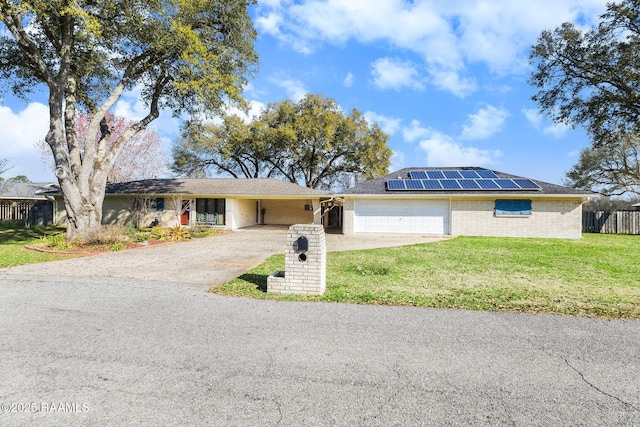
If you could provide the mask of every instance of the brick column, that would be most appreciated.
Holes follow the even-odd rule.
[[[298,224],[290,226],[287,237],[287,247],[285,251],[285,271],[275,273],[267,279],[267,292],[287,294],[314,295],[323,295],[326,289],[326,246],[324,228],[321,224]],[[307,238],[308,248],[304,250],[296,249],[294,245],[300,237]]]

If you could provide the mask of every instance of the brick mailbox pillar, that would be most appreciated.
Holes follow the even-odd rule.
[[[287,247],[285,253],[285,270],[276,272],[267,278],[267,292],[286,294],[315,295],[323,295],[326,289],[326,246],[324,229],[322,225],[316,224],[299,224],[290,226],[287,237]]]

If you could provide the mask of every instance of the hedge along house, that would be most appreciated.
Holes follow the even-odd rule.
[[[325,193],[291,183],[269,178],[246,179],[224,178],[212,178],[210,179],[152,179],[111,184],[107,185],[103,208],[103,224],[134,224],[139,227],[157,225],[168,227],[180,225],[190,227],[201,225],[217,226],[226,229],[233,230],[259,224],[272,225],[289,225],[299,223],[306,224],[321,223],[320,199],[327,196]],[[64,208],[57,211],[57,224],[66,222],[66,214]],[[57,193],[56,199],[60,199],[59,206],[64,206],[61,199],[62,195]]]
[[[582,229],[582,206],[593,193],[481,168],[473,167],[452,168],[406,168],[363,183],[340,194],[343,204],[343,230],[344,234],[365,233],[418,233],[428,235],[448,235],[580,238]]]

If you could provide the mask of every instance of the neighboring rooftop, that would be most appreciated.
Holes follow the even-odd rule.
[[[46,198],[44,194],[53,190],[57,190],[58,188],[56,183],[48,182],[28,183],[8,181],[0,181],[0,199],[21,200],[45,200]]]
[[[414,167],[403,169],[363,183],[353,188],[343,191],[340,195],[372,194],[370,195],[389,194],[399,195],[404,194],[441,195],[478,194],[513,194],[511,193],[538,195],[579,195],[588,196],[594,194],[587,191],[571,188],[523,177],[478,167]],[[433,188],[410,189],[402,184],[411,181],[417,181],[416,176],[421,176],[423,172],[429,175],[437,171],[457,171],[466,176],[466,171],[474,171],[479,172],[479,180],[485,181],[496,180],[516,180],[516,182],[532,183],[531,188],[516,188],[512,190],[503,188],[459,188],[455,189]],[[444,180],[429,179],[430,182],[441,181],[445,180],[470,183],[473,179],[464,177],[458,180],[443,176]],[[400,184],[391,188],[388,184]]]
[[[178,179],[150,179],[111,184],[107,185],[106,194],[151,194],[155,195],[166,194],[175,194],[199,196],[281,196],[326,196],[326,193],[281,180],[270,178],[222,178],[200,179],[176,178]]]

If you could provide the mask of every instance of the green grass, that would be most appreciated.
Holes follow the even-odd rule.
[[[27,228],[19,226],[8,226],[4,225],[0,227],[0,268],[40,262],[50,261],[72,257],[73,255],[54,254],[44,253],[28,250],[23,246],[39,242],[42,237],[53,234],[62,232],[63,230],[59,228],[47,226],[48,227],[36,226]]]
[[[626,236],[585,234],[581,240],[464,237],[433,243],[393,248],[331,253],[327,253],[327,290],[324,296],[289,296],[265,293],[267,276],[275,271],[284,269],[284,257],[277,254],[239,278],[210,290],[219,294],[262,298],[307,301],[326,301],[368,304],[403,305],[480,310],[544,313],[631,319],[640,319],[640,236]]]

